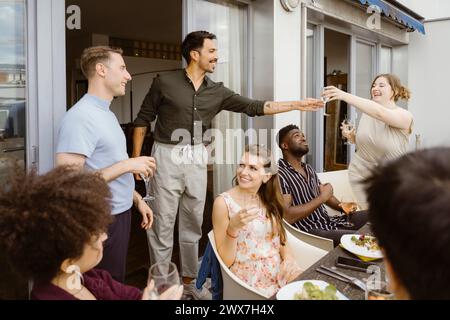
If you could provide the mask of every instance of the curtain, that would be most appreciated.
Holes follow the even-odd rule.
[[[243,37],[245,20],[244,15],[245,9],[225,2],[215,3],[199,0],[194,0],[194,7],[195,17],[193,20],[193,30],[205,30],[214,33],[217,37],[218,54],[219,60],[215,72],[209,75],[214,81],[223,82],[225,86],[240,94],[242,93],[244,85],[243,77],[244,43]],[[212,146],[215,151],[212,155],[213,163],[214,197],[232,187],[232,181],[244,147],[244,138],[242,128],[242,115],[226,111],[223,111],[217,115],[213,122],[213,128],[221,132],[220,136],[224,139],[216,139]]]

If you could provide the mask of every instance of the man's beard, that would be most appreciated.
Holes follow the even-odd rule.
[[[301,158],[308,154],[309,152],[309,147],[307,146],[303,147],[299,147],[295,149],[293,149],[293,153],[296,157]]]

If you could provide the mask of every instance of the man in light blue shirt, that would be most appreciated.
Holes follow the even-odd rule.
[[[152,176],[156,167],[154,159],[150,157],[142,157],[129,159],[126,148],[126,138],[115,115],[109,109],[113,97],[124,96],[126,84],[132,78],[126,69],[121,49],[114,49],[107,47],[92,47],[84,50],[81,60],[81,68],[89,83],[88,93],[66,113],[61,124],[58,139],[56,161],[57,165],[72,165],[101,173],[109,185],[111,192],[111,210],[114,220],[108,231],[108,239],[105,243],[103,256],[99,252],[99,259],[103,259],[97,267],[108,270],[116,280],[123,282],[125,277],[125,270],[131,222],[131,208],[133,203],[142,215],[142,228],[149,229],[153,221],[153,212],[134,189],[133,173],[148,176]]]

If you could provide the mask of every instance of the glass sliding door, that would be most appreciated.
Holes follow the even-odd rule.
[[[359,39],[354,36],[352,37],[351,54],[351,77],[350,81],[351,93],[364,98],[370,99],[371,84],[377,70],[377,63],[376,45],[374,43]],[[352,106],[350,106],[349,114],[350,118],[355,121],[356,125],[358,124],[362,113]],[[348,162],[350,162],[352,157],[356,150],[355,145],[348,145]]]
[[[27,95],[26,34],[26,5],[25,0],[0,0],[0,188],[5,186],[9,175],[16,166],[25,171],[26,165],[26,124]],[[10,268],[0,251],[0,299],[22,299],[27,298],[27,283],[16,275]]]
[[[334,86],[346,92],[349,91],[350,58],[351,42],[351,35],[333,29],[327,28],[324,34],[324,79],[323,86]],[[324,171],[333,171],[346,169],[348,166],[348,148],[341,134],[340,126],[342,122],[346,117],[348,113],[348,106],[343,100],[329,101],[326,106],[326,114],[323,119],[324,125],[324,135],[323,139],[324,143],[323,168]]]
[[[26,10],[25,1],[12,1],[0,0],[0,102],[0,185],[4,183],[11,168],[17,165],[25,170],[26,106],[27,108],[26,97]]]
[[[380,68],[379,73],[382,74],[387,74],[392,72],[392,48],[390,47],[383,46],[381,47],[380,56]]]
[[[356,43],[356,53],[355,94],[360,97],[370,99],[371,97],[370,90],[371,92],[371,85],[376,72],[376,67],[375,63],[376,59],[376,48],[375,44],[363,41],[357,40]],[[358,111],[356,111],[359,120],[361,113]]]
[[[321,28],[319,26],[308,24],[307,29],[306,51],[307,59],[306,74],[307,72],[307,86],[306,84],[307,97],[316,97],[320,96],[321,83],[323,83],[323,74],[321,61],[323,61],[323,53],[320,55],[320,32]],[[323,111],[316,112],[306,112],[306,130],[305,134],[310,146],[310,150],[305,160],[309,164],[313,166],[317,171],[322,171],[323,165]]]

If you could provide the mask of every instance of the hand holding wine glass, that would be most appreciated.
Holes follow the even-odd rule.
[[[158,262],[151,266],[149,270],[148,281],[148,285],[146,289],[148,293],[148,299],[153,300],[178,300],[181,298],[183,291],[183,285],[180,284],[180,279],[179,274],[177,268],[175,264],[171,262]]]
[[[259,203],[259,195],[250,195],[246,194],[239,197],[241,209],[239,212],[230,219],[229,228],[236,232],[244,227],[253,220],[257,218],[260,214],[261,210]]]
[[[155,196],[152,194],[151,189],[151,182],[152,184],[151,177],[149,176],[145,176],[145,175],[141,173],[140,176],[144,182],[146,190],[146,194],[144,198],[143,196],[143,200],[148,203],[149,201],[153,201],[155,200]]]
[[[357,208],[358,208],[357,203],[353,196],[343,196],[341,199],[341,207],[343,211],[346,215],[346,222],[343,223],[343,226],[349,228],[354,227],[354,225],[350,220],[350,215],[355,212],[356,212]]]
[[[331,116],[328,112],[327,114],[327,104],[329,100],[329,98],[322,95],[321,96],[320,98],[324,104],[324,108],[325,112],[324,111],[324,116],[328,117]],[[322,93],[324,90],[324,88],[322,88]]]
[[[342,132],[342,138],[354,143],[355,132],[356,130],[354,121],[347,118],[345,118],[341,124],[340,130],[341,128]]]

